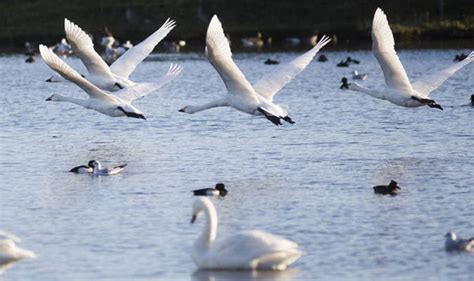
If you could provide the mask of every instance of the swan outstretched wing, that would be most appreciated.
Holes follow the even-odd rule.
[[[0,231],[0,240],[11,240],[17,243],[20,243],[21,241],[21,239],[14,235],[10,233],[5,232],[1,230]]]
[[[64,78],[76,84],[82,89],[92,98],[107,99],[111,99],[109,96],[96,86],[83,77],[63,61],[52,51],[48,47],[44,45],[39,45],[39,48],[41,56],[47,65],[52,69],[58,73]]]
[[[471,52],[468,57],[463,60],[452,65],[448,67],[443,70],[414,82],[412,85],[414,90],[418,92],[427,96],[434,90],[436,89],[449,78],[453,75],[460,69],[472,62],[474,59],[474,52]]]
[[[175,21],[168,18],[162,26],[156,31],[147,38],[137,45],[128,50],[113,63],[110,67],[111,71],[122,78],[128,78],[131,73],[135,70],[136,66],[144,60],[153,50],[158,43],[176,26]]]
[[[406,73],[395,50],[394,46],[395,44],[393,35],[387,20],[387,18],[383,11],[378,7],[373,18],[372,31],[372,52],[377,59],[382,69],[385,79],[386,85],[392,88],[404,91],[410,91],[412,88]]]
[[[182,70],[182,66],[175,64],[171,64],[167,74],[160,78],[158,81],[150,83],[138,83],[133,86],[123,89],[115,93],[116,96],[125,101],[129,103],[137,99],[145,96],[161,88],[165,85],[170,82],[178,76]]]
[[[74,52],[80,59],[84,64],[91,75],[98,76],[107,77],[112,79],[113,75],[109,67],[96,51],[94,50],[94,46],[91,38],[78,26],[72,22],[65,18],[64,22],[64,26],[67,39],[70,43],[72,47]]]
[[[240,94],[253,92],[252,86],[232,59],[232,55],[228,40],[225,36],[222,26],[216,15],[215,14],[212,18],[207,31],[206,44],[206,53],[210,62],[219,74],[223,80],[229,93],[234,94]]]
[[[256,92],[260,95],[272,101],[274,95],[284,87],[288,83],[298,74],[306,68],[306,67],[312,60],[319,50],[332,40],[326,36],[323,36],[316,46],[302,55],[298,57],[290,62],[286,64],[276,68],[273,72],[271,72],[256,83],[253,86]]]

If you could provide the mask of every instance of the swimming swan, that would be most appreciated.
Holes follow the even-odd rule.
[[[262,79],[252,86],[232,59],[232,53],[220,22],[215,14],[210,23],[207,31],[206,46],[206,52],[209,61],[219,74],[224,82],[227,89],[227,95],[222,98],[200,106],[186,106],[178,111],[190,114],[216,107],[229,106],[246,113],[259,116],[263,115],[275,125],[281,125],[281,119],[289,123],[294,123],[292,119],[288,116],[288,107],[285,105],[278,105],[273,103],[273,96],[305,68],[321,48],[331,41],[325,35],[321,40],[314,48],[285,65],[277,67]]]
[[[217,215],[215,207],[207,197],[199,197],[194,201],[193,208],[193,214],[191,222],[193,224],[199,213],[203,212],[206,218],[204,230],[200,237],[195,241],[192,254],[193,260],[200,269],[224,269],[228,270],[237,269],[248,269],[246,270],[259,269],[284,270],[290,264],[296,261],[303,253],[295,242],[282,238],[272,234],[256,230],[247,230],[238,233],[219,241],[215,241],[217,229]]]

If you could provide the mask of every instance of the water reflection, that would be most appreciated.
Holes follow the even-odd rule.
[[[192,281],[235,281],[250,280],[254,281],[273,280],[296,280],[296,278],[300,276],[300,270],[295,268],[291,268],[283,271],[223,271],[215,270],[199,270],[195,271],[192,275]]]

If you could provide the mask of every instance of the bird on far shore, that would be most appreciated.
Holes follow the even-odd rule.
[[[455,58],[453,60],[453,62],[459,62],[467,58],[468,55],[467,55],[463,53],[459,54],[460,55],[456,54]]]
[[[318,62],[324,62],[328,61],[327,55],[326,57],[324,54],[321,54],[318,58]]]
[[[269,65],[274,65],[279,64],[279,61],[268,58],[264,63],[264,64]]]

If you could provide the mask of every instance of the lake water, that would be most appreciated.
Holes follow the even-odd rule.
[[[474,121],[474,108],[467,105],[474,85],[474,64],[465,67],[432,94],[433,98],[444,107],[444,111],[428,108],[403,108],[359,93],[339,90],[339,80],[353,69],[369,73],[365,86],[379,88],[384,82],[375,58],[367,51],[325,52],[331,61],[323,63],[314,62],[275,97],[276,102],[288,104],[296,124],[277,127],[265,119],[248,115],[229,108],[219,108],[190,115],[177,112],[180,107],[208,102],[225,94],[225,88],[216,72],[201,54],[187,54],[175,56],[154,56],[155,60],[142,63],[133,75],[135,81],[150,81],[163,75],[171,62],[179,62],[184,68],[182,75],[163,89],[135,103],[147,117],[147,121],[130,118],[112,118],[71,104],[46,102],[46,98],[55,93],[73,96],[85,96],[77,86],[68,83],[52,84],[44,82],[52,72],[39,58],[35,64],[25,64],[23,56],[0,56],[0,104],[2,115],[0,122],[0,228],[23,238],[22,246],[37,252],[39,259],[18,263],[3,275],[4,280],[130,280],[134,279],[171,280],[472,280],[474,276],[474,254],[449,254],[444,251],[444,234],[452,229],[462,237],[474,236]],[[190,258],[191,249],[203,226],[202,216],[195,225],[190,224],[193,189],[211,187],[218,182],[225,182],[229,191],[227,198],[214,200],[219,216],[218,239],[242,229],[261,229],[295,240],[307,254],[284,272],[199,272]],[[401,50],[399,54],[411,80],[448,66],[458,50]],[[262,64],[269,57],[283,61],[296,57],[296,53],[236,54],[235,60],[252,83],[274,67]],[[129,164],[123,174],[110,177],[97,177],[67,173],[70,168],[86,163],[89,159],[97,159],[108,165]],[[372,186],[388,183],[391,178],[397,180],[402,189],[398,197],[386,197],[373,194]],[[357,67],[337,68],[334,64],[349,55],[362,61]],[[79,68],[80,62],[75,59],[67,59],[72,66]]]

